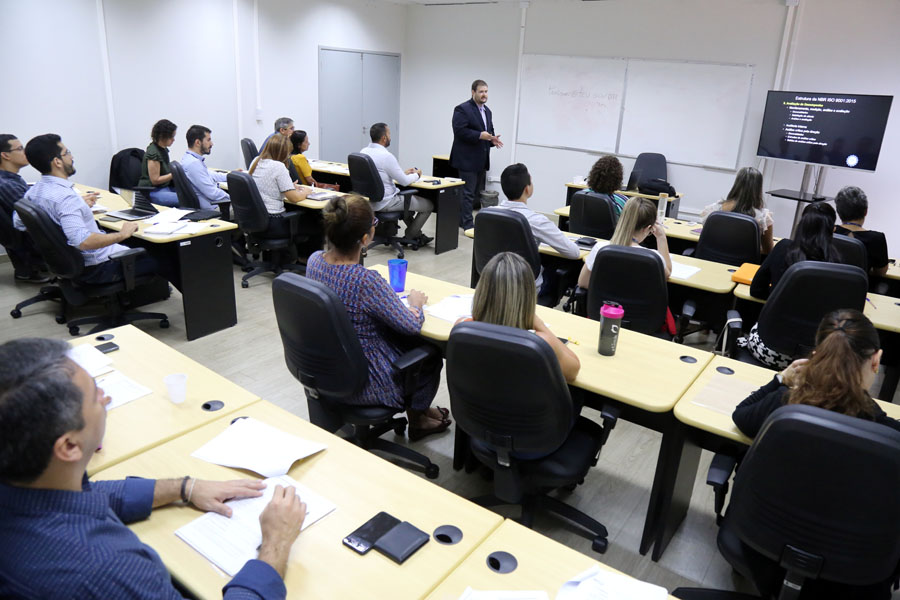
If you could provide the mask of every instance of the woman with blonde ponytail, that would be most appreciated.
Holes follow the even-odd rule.
[[[868,393],[878,371],[882,354],[878,333],[868,318],[857,310],[844,309],[827,314],[820,324],[816,336],[816,347],[809,359],[796,360],[764,386],[745,399],[733,412],[732,420],[747,437],[755,437],[767,417],[779,407],[788,404],[805,404],[877,422],[900,431],[900,422],[887,416]]]

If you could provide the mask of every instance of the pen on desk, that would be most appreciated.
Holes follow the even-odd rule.
[[[866,297],[866,302],[867,302],[874,308],[872,309],[877,309],[877,306],[872,302],[870,298]]]
[[[572,343],[576,345],[580,345],[580,343],[576,340],[572,338],[567,338],[570,343]]]

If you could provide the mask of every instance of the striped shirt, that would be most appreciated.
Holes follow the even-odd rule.
[[[85,475],[81,491],[21,488],[0,483],[0,537],[3,547],[0,557],[0,598],[101,598],[111,600],[124,599],[177,599],[181,597],[172,585],[170,577],[158,555],[123,524],[147,518],[152,509],[155,480],[138,478],[90,483]],[[285,598],[286,591],[282,580],[271,566],[258,560],[251,560],[224,588],[225,599]]]
[[[38,182],[27,191],[25,198],[47,213],[50,218],[61,227],[69,245],[78,248],[92,234],[103,234],[93,216],[91,209],[84,200],[73,187],[74,183],[68,180],[45,174]],[[129,249],[121,244],[113,244],[93,250],[81,250],[85,267],[97,265],[107,261],[111,254]],[[16,214],[14,222],[16,229],[25,230],[24,224]]]

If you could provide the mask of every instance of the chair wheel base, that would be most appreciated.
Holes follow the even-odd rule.
[[[14,309],[10,311],[11,318],[16,318],[16,319],[21,317],[22,315],[21,311],[17,309]]]
[[[608,538],[599,536],[592,541],[592,550],[602,554],[606,552],[608,548]]]
[[[80,331],[79,327],[75,326],[76,327],[70,327],[68,328],[70,336],[78,336]]]
[[[162,319],[159,323],[159,327],[163,329],[165,329],[169,328],[170,324],[168,320],[169,319]]]
[[[431,463],[425,469],[425,476],[429,479],[437,479],[439,475],[439,469],[438,465]]]
[[[398,422],[394,424],[393,429],[394,434],[401,437],[405,435],[406,427],[406,423],[398,420]]]
[[[65,317],[61,315],[56,315],[55,320],[58,324],[62,324],[61,325],[66,323],[66,319]]]
[[[249,288],[249,284],[247,281],[243,281],[241,282],[241,286],[244,290],[245,289]]]

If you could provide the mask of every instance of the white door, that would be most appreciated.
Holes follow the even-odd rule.
[[[399,123],[400,56],[327,49],[319,49],[319,139],[321,159],[345,163],[348,154],[357,152],[370,143],[369,126],[378,122],[386,122],[391,129],[392,139],[390,150],[397,156],[400,138]]]

